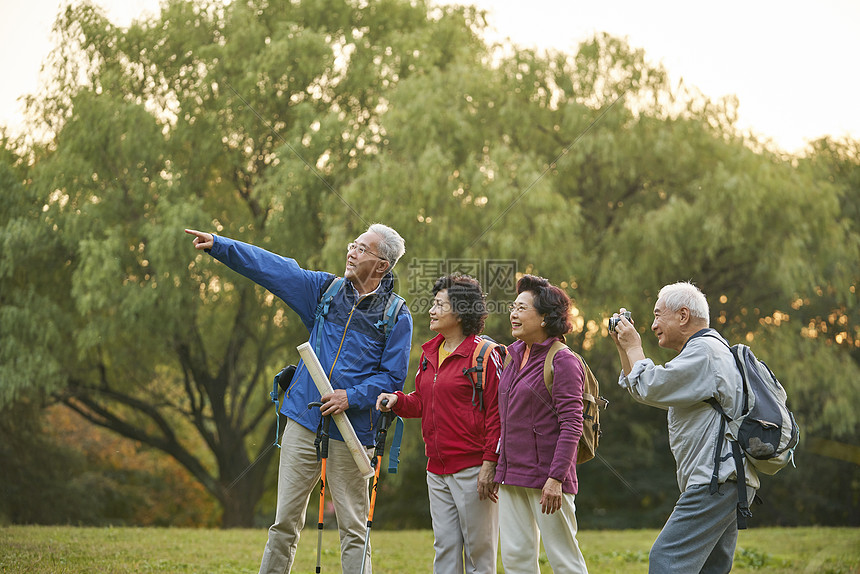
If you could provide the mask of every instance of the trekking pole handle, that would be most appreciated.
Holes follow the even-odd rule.
[[[329,450],[329,431],[331,419],[331,415],[323,416],[322,431],[322,439],[320,447],[320,453],[322,459],[327,459]]]

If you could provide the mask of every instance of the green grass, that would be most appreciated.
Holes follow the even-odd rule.
[[[111,573],[187,573],[216,574],[256,572],[266,539],[266,530],[211,530],[136,528],[95,528],[13,526],[0,528],[0,573],[72,574]],[[842,528],[761,528],[740,532],[733,573],[764,573],[857,574],[860,570],[860,529]],[[578,536],[591,573],[641,573],[647,571],[648,550],[657,534],[657,530],[628,530],[624,531],[585,531]],[[432,571],[432,533],[428,531],[380,531],[371,534],[374,551],[374,573],[379,574],[399,574],[428,573]],[[314,572],[316,563],[316,529],[307,529],[299,547],[294,573]],[[323,538],[323,573],[340,572],[337,531],[325,530]],[[547,561],[541,556],[542,572],[552,572]]]

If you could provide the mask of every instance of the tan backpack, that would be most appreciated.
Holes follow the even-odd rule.
[[[595,457],[601,433],[599,418],[601,408],[605,409],[609,403],[605,398],[599,395],[599,384],[596,378],[581,356],[576,353],[560,340],[556,340],[549,349],[544,362],[543,377],[548,392],[552,397],[553,375],[553,358],[559,351],[566,349],[576,357],[582,365],[584,374],[583,389],[583,427],[577,455],[577,464],[585,463]],[[509,354],[506,361],[506,366],[512,361]]]

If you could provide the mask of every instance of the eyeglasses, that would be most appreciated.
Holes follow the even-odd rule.
[[[509,310],[512,314],[515,310],[517,313],[522,313],[529,310],[533,308],[524,304],[511,303],[507,306]]]
[[[443,301],[433,300],[429,310],[435,309],[433,308],[438,309],[443,312],[451,312],[452,308],[450,301]]]
[[[368,253],[373,256],[383,260],[385,259],[372,251],[366,247],[362,245],[353,242],[348,244],[347,249],[347,254],[354,250],[355,250],[361,255]]]

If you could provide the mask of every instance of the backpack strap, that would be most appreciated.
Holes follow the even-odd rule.
[[[714,450],[714,467],[709,490],[712,495],[719,492],[719,473],[721,462],[733,458],[735,462],[738,500],[737,509],[737,526],[739,530],[747,528],[747,519],[752,516],[747,499],[746,488],[746,477],[743,463],[745,458],[737,441],[729,439],[732,451],[724,457],[720,457],[727,423],[732,420],[714,396],[705,401],[720,414],[720,426]],[[700,332],[702,336],[708,336],[722,341],[729,349],[735,360],[736,365],[742,377],[743,393],[743,413],[748,412],[748,392],[745,374],[737,352],[737,347],[732,347],[720,336],[710,329],[705,332]]]
[[[331,303],[334,297],[340,290],[345,282],[344,277],[336,277],[329,285],[320,299],[315,312],[315,322],[317,334],[315,351],[318,355],[320,351],[319,346],[322,334],[323,325]],[[392,332],[401,308],[405,302],[404,298],[393,292],[389,296],[383,318],[374,325],[378,328],[382,328],[385,335],[386,342]]]
[[[741,357],[743,345],[730,345],[718,332],[713,329],[708,328],[701,330],[692,336],[688,341],[697,337],[708,337],[719,340],[728,348],[734,359],[737,369],[741,375],[743,387],[743,405],[742,414],[746,414],[749,410],[748,401],[748,388],[745,371]],[[730,420],[717,401],[713,397],[705,401],[713,406],[725,417]]]
[[[713,407],[720,415],[720,426],[716,440],[714,450],[714,468],[710,484],[710,494],[716,494],[719,490],[719,472],[721,463],[732,456],[728,455],[724,458],[720,456],[725,435],[726,424],[729,418],[717,400],[713,397],[705,401]]]
[[[559,340],[555,340],[552,344],[547,353],[544,364],[543,375],[545,385],[551,397],[552,397],[553,378],[553,365],[552,365],[554,357],[558,352],[566,348],[569,349],[566,344]]]
[[[387,341],[395,325],[399,312],[405,301],[404,298],[395,293],[392,292],[389,297],[383,319],[379,321],[374,325],[378,328],[382,328]]]
[[[389,463],[388,472],[391,474],[396,474],[398,469],[400,452],[404,425],[402,418],[398,416],[399,417],[395,417],[395,429],[391,445],[389,451]]]
[[[479,411],[483,411],[483,390],[486,386],[487,372],[485,368],[485,360],[492,351],[498,345],[494,342],[480,337],[472,355],[471,368],[463,368],[463,374],[471,380],[473,387],[473,393],[472,402],[473,406],[477,406]]]
[[[286,367],[274,377],[273,385],[273,389],[270,395],[271,402],[274,403],[276,411],[276,418],[275,441],[272,445],[280,449],[281,447],[279,443],[280,434],[279,430],[280,416],[280,409],[278,389],[279,387],[279,380]]]
[[[320,353],[320,343],[323,332],[323,325],[332,300],[336,294],[340,291],[345,279],[341,277],[336,277],[329,285],[320,299],[317,306],[315,313],[316,336],[315,343],[315,351],[318,356]]]
[[[278,442],[280,436],[279,425],[281,417],[277,415],[280,411],[279,398],[279,388],[285,393],[288,391],[289,385],[296,371],[296,365],[288,365],[281,370],[274,378],[273,383],[273,389],[270,394],[271,402],[275,404],[276,412],[276,420],[275,439],[274,446],[281,448]]]
[[[741,530],[747,528],[747,519],[753,517],[747,500],[746,487],[746,477],[743,462],[744,456],[737,441],[730,440],[732,452],[724,457],[720,457],[725,431],[727,416],[715,399],[709,399],[708,403],[722,414],[719,433],[715,444],[714,467],[709,492],[713,495],[719,493],[719,470],[721,462],[733,457],[736,467],[736,478],[738,502],[737,507],[737,528]]]

